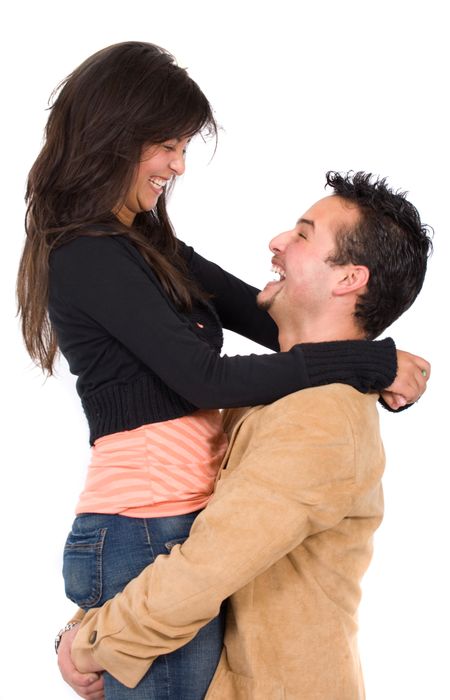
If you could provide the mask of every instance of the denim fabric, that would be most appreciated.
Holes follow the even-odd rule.
[[[174,544],[182,543],[188,536],[197,512],[179,516],[141,519],[117,515],[83,514],[76,517],[65,546],[63,572],[67,596],[80,607],[87,609],[100,606],[124,587],[160,554],[167,554]],[[105,672],[105,700],[200,700],[204,697],[220,657],[223,639],[225,610],[223,605],[220,615],[203,628],[190,643],[172,653],[158,658],[136,688],[128,689]]]

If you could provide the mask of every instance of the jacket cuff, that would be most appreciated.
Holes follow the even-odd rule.
[[[126,687],[133,688],[137,685],[148,670],[151,664],[147,659],[131,658],[120,649],[120,645],[114,636],[125,627],[125,622],[115,615],[110,621],[108,613],[109,609],[108,602],[102,608],[102,620],[99,619],[98,610],[94,608],[86,614],[73,643],[71,653],[73,661],[80,672],[87,672],[90,667],[89,663],[93,658],[96,663]]]

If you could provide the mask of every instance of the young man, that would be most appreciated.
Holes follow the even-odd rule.
[[[356,700],[365,697],[356,641],[360,580],[371,559],[372,537],[383,516],[382,480],[384,454],[378,428],[377,395],[364,395],[347,386],[335,384],[294,393],[268,406],[226,412],[224,425],[232,435],[214,496],[196,520],[188,540],[157,560],[104,607],[86,614],[74,642],[71,654],[80,672],[106,669],[124,684],[134,688],[157,656],[170,652],[188,642],[218,611],[222,601],[229,597],[224,651],[206,698],[219,700],[248,699]],[[312,206],[291,229],[271,241],[273,269],[280,279],[267,285],[257,299],[278,324],[281,351],[287,351],[296,343],[375,338],[413,303],[423,283],[431,242],[415,208],[404,197],[363,173],[344,176],[329,172],[327,182],[335,192]]]

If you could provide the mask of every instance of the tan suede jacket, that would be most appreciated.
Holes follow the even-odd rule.
[[[371,558],[373,533],[382,520],[383,506],[381,482],[385,455],[380,438],[375,395],[363,395],[347,386],[337,384],[300,391],[268,406],[253,408],[243,415],[235,411],[226,413],[226,428],[235,425],[215,493],[206,509],[197,517],[188,540],[157,560],[104,607],[87,613],[73,646],[74,659],[82,671],[84,658],[92,652],[99,663],[124,684],[134,688],[157,656],[171,651],[190,641],[199,629],[218,613],[221,602],[230,596],[223,655],[207,695],[208,700],[362,700],[364,691],[357,646],[357,610],[360,597],[360,580]]]

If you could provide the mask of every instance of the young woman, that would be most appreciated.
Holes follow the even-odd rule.
[[[210,105],[197,85],[166,51],[149,43],[127,42],[103,49],[86,60],[63,83],[50,111],[43,147],[29,175],[27,194],[27,237],[19,271],[18,294],[24,338],[31,357],[51,375],[58,347],[78,378],[77,387],[90,428],[92,459],[63,557],[66,594],[83,609],[101,605],[159,555],[186,538],[196,513],[207,504],[226,444],[218,408],[265,403],[305,387],[335,381],[349,383],[363,391],[385,389],[396,375],[396,352],[392,341],[335,343],[294,347],[290,352],[244,357],[220,357],[223,326],[277,351],[277,329],[267,314],[255,307],[256,290],[204,259],[176,239],[166,211],[166,196],[176,177],[185,171],[185,152],[193,135],[217,131]],[[167,657],[160,657],[137,688],[129,690],[105,673],[105,698],[170,698],[196,700],[204,696],[218,660],[222,643],[222,618],[210,623],[189,645]]]

